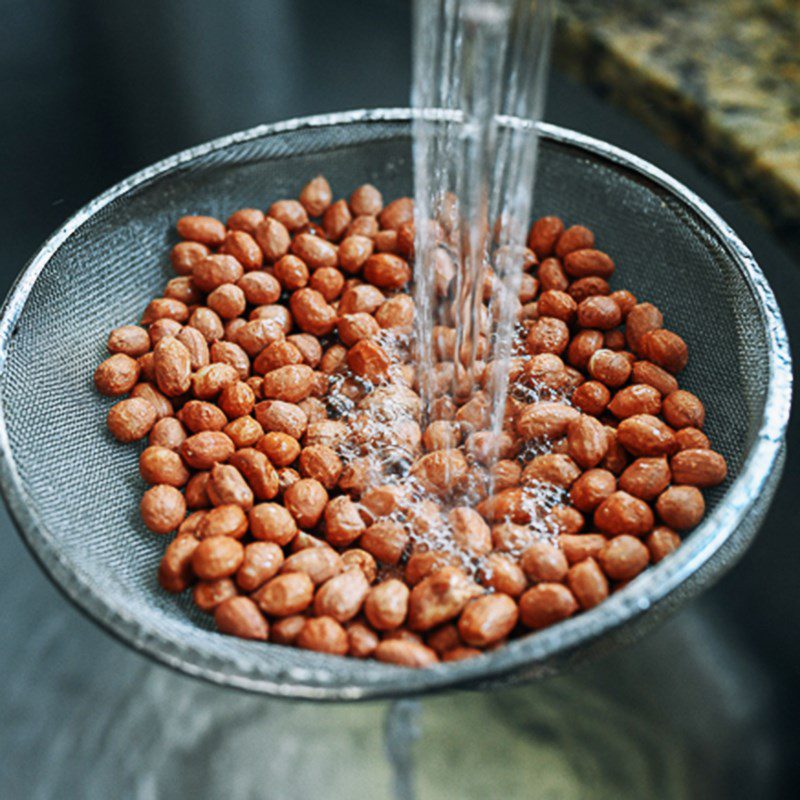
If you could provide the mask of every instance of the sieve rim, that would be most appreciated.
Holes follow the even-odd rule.
[[[769,345],[768,386],[759,431],[738,475],[713,511],[672,556],[656,565],[594,609],[547,629],[513,641],[490,656],[416,671],[380,664],[380,679],[342,685],[342,658],[323,657],[326,668],[269,669],[269,658],[242,659],[232,664],[201,648],[174,641],[118,603],[97,593],[83,568],[58,548],[58,540],[48,530],[27,493],[16,467],[6,425],[5,393],[0,392],[0,490],[25,544],[57,587],[84,613],[118,638],[140,652],[188,674],[228,686],[284,697],[315,699],[366,699],[431,692],[451,687],[499,682],[525,671],[540,677],[554,672],[568,654],[599,639],[601,635],[641,621],[645,611],[662,602],[741,533],[741,552],[750,539],[738,530],[780,468],[791,399],[792,375],[788,339],[775,296],[751,253],[719,215],[691,190],[649,162],[606,142],[555,125],[539,123],[542,139],[584,152],[660,186],[706,224],[738,268],[756,301]],[[209,153],[271,135],[324,127],[376,123],[410,123],[419,112],[406,108],[359,110],[298,118],[241,131],[189,148],[147,167],[113,186],[80,209],[47,239],[14,282],[0,313],[0,390],[4,384],[6,366],[16,328],[32,288],[47,263],[69,237],[110,202]],[[708,577],[716,577],[731,564],[712,564]],[[292,650],[298,662],[303,662],[303,651]]]

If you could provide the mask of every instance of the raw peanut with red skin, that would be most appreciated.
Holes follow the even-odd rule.
[[[398,639],[383,640],[378,644],[374,652],[374,657],[379,661],[414,668],[428,667],[437,663],[438,659],[434,651],[424,645],[415,642]]]
[[[363,275],[367,281],[381,289],[392,290],[401,289],[411,279],[411,269],[405,260],[391,253],[377,253],[368,258],[363,267]]]
[[[285,255],[275,263],[273,270],[274,278],[278,281],[283,289],[290,291],[295,291],[307,286],[310,275],[308,267],[303,260],[294,255]]]
[[[237,449],[250,448],[254,446],[264,436],[264,431],[261,425],[254,419],[250,416],[243,416],[235,419],[230,422],[223,428],[223,432],[230,437]]]
[[[596,249],[587,248],[571,251],[562,259],[565,272],[574,279],[579,279],[590,277],[608,278],[613,274],[615,266],[613,260],[605,253]]]
[[[252,389],[246,384],[240,381],[235,383],[230,384],[223,389],[217,401],[220,408],[227,417],[231,419],[249,414],[253,410],[255,403],[255,395]]]
[[[250,358],[254,358],[269,345],[276,341],[282,341],[285,337],[279,323],[274,320],[266,319],[252,319],[240,328],[236,335],[236,342]]]
[[[267,215],[280,222],[291,232],[295,232],[309,222],[307,211],[299,201],[292,199],[284,199],[272,203],[267,212]]]
[[[237,259],[230,255],[223,254],[209,255],[193,267],[192,279],[196,287],[202,291],[208,293],[213,292],[216,288],[225,284],[234,284],[244,275],[244,269]]]
[[[308,426],[308,418],[304,410],[295,404],[274,400],[258,403],[255,408],[256,418],[265,430],[284,433],[296,439],[301,439]]]
[[[227,536],[216,536],[202,539],[192,554],[192,570],[200,580],[216,580],[232,576],[238,569],[244,559],[244,549],[240,542],[234,538]]]
[[[576,534],[561,534],[558,538],[559,543],[570,565],[572,565],[588,558],[596,558],[607,543],[607,538],[601,534],[594,533]]]
[[[224,327],[220,318],[214,311],[204,306],[201,306],[194,309],[189,319],[189,325],[199,331],[204,337],[209,345],[214,342],[223,338],[224,334]]]
[[[559,238],[555,248],[555,255],[562,259],[568,254],[576,250],[587,249],[593,248],[595,241],[594,234],[587,228],[581,225],[574,225],[564,231]]]
[[[191,377],[192,369],[190,352],[177,338],[167,337],[160,340],[155,346],[154,351],[156,380],[160,391],[169,397],[175,397],[185,394],[191,386]]]
[[[170,255],[171,263],[175,272],[182,276],[191,276],[195,264],[202,260],[210,254],[209,248],[199,242],[189,241],[183,241],[175,245],[172,249]]]
[[[557,243],[564,231],[564,223],[560,218],[553,216],[539,218],[530,228],[527,245],[541,261],[554,253]]]
[[[668,424],[677,429],[689,427],[702,429],[705,419],[705,410],[701,401],[693,393],[683,390],[676,390],[666,396],[663,403],[663,415]]]
[[[605,574],[613,580],[627,581],[637,576],[649,564],[649,553],[647,548],[639,539],[629,535],[620,535],[612,538],[598,555],[598,560]]]
[[[332,267],[323,267],[314,271],[310,279],[309,284],[311,288],[319,292],[328,303],[333,303],[339,296],[343,290],[345,285],[345,278],[341,271]]]
[[[223,411],[212,403],[198,400],[190,400],[178,411],[178,419],[191,433],[198,433],[204,431],[222,431],[228,421]]]
[[[179,235],[184,239],[201,243],[209,247],[217,247],[224,241],[225,233],[225,226],[220,221],[213,217],[197,215],[189,215],[179,218],[176,227]]]
[[[207,511],[199,510],[191,513],[184,519],[178,529],[178,534],[188,534],[197,539],[199,539],[199,530],[202,523],[207,515]]]
[[[157,421],[151,430],[148,441],[151,447],[165,447],[171,450],[178,450],[180,446],[187,436],[186,432],[179,420],[173,417],[166,417]]]
[[[705,488],[718,485],[723,482],[727,474],[727,467],[724,457],[709,449],[698,449],[691,448],[680,451],[672,457],[670,464],[672,472],[672,477],[675,483]]]
[[[398,563],[407,545],[409,536],[403,527],[399,523],[388,521],[379,521],[369,526],[362,535],[360,541],[360,546],[380,562],[393,565]]]
[[[620,476],[619,483],[620,489],[632,495],[648,502],[653,500],[669,485],[671,478],[670,468],[665,457],[653,457],[651,458],[638,458],[624,470]]]
[[[313,600],[314,586],[310,578],[303,572],[292,572],[278,575],[270,580],[254,593],[253,598],[261,610],[271,616],[278,616],[283,617],[298,614],[306,610]]]
[[[217,431],[202,431],[187,438],[181,445],[181,455],[189,467],[200,470],[210,470],[215,463],[224,462],[232,455],[235,450],[233,443],[225,434]]]
[[[331,241],[338,241],[343,235],[352,220],[352,216],[345,200],[338,200],[328,207],[323,214],[322,222],[325,233]]]
[[[640,347],[645,358],[673,374],[680,372],[685,368],[688,362],[688,349],[683,339],[676,334],[665,329],[660,329],[646,332],[640,340]]]
[[[290,645],[294,645],[308,618],[303,615],[290,615],[271,621],[270,629],[270,641],[277,644]]]
[[[196,371],[192,377],[192,392],[197,399],[204,400],[212,400],[227,386],[237,382],[240,376],[235,367],[225,363],[212,363]]]
[[[553,402],[539,402],[528,405],[517,420],[516,425],[517,432],[526,440],[545,438],[557,439],[565,435],[570,423],[579,417],[579,411],[565,404]]]
[[[258,225],[255,232],[255,239],[263,253],[266,263],[275,263],[288,252],[291,242],[290,234],[284,225],[271,217],[265,217]]]
[[[669,527],[679,531],[689,530],[699,524],[705,510],[705,505],[702,493],[695,486],[671,486],[662,493],[656,502],[656,510],[661,520]]]
[[[567,578],[567,584],[583,609],[591,609],[607,598],[609,592],[608,581],[595,559],[590,557],[581,561],[570,568]]]
[[[455,618],[478,589],[459,568],[453,567],[444,567],[425,578],[412,589],[409,599],[408,623],[411,630],[424,631]]]
[[[291,252],[300,258],[313,270],[323,267],[335,267],[338,263],[338,251],[336,245],[317,236],[305,233],[301,233],[294,238],[291,245]]]
[[[661,410],[661,393],[653,387],[646,384],[634,384],[619,390],[608,405],[608,410],[618,418],[623,419],[640,414],[657,415]]]
[[[250,232],[234,230],[228,233],[220,251],[225,254],[233,256],[242,266],[245,271],[259,270],[262,266],[264,258],[261,249]]]
[[[186,326],[177,334],[176,339],[185,347],[189,354],[191,370],[196,371],[202,367],[207,366],[210,362],[210,354],[208,344],[204,336],[196,329],[192,327]]]
[[[649,332],[663,327],[663,316],[657,307],[650,303],[641,303],[634,306],[629,312],[626,318],[626,336],[630,349],[639,356],[642,352],[641,343],[644,335]]]
[[[654,523],[654,517],[651,508],[643,501],[624,491],[617,491],[604,500],[597,508],[594,513],[594,522],[597,529],[612,536],[626,534],[641,536],[652,530]]]
[[[261,210],[253,208],[244,208],[236,211],[226,220],[227,227],[231,230],[239,230],[244,231],[252,235],[260,222],[264,219],[264,215]]]
[[[229,377],[225,381],[225,385],[240,380],[247,380],[250,374],[250,359],[246,352],[235,342],[214,342],[210,348],[210,359],[217,368],[222,367]],[[211,374],[218,375],[218,371]],[[227,370],[228,366],[233,371]]]
[[[112,354],[121,353],[136,358],[148,352],[150,348],[150,340],[149,335],[145,329],[135,325],[125,325],[111,331],[107,341],[107,348]]]
[[[665,370],[649,361],[641,360],[633,363],[632,381],[637,384],[647,384],[658,390],[664,398],[678,389],[678,383],[674,376]]]
[[[349,647],[349,641],[347,633],[338,621],[329,616],[320,616],[307,619],[295,640],[295,645],[301,648],[329,654],[342,656],[347,654]]]
[[[565,619],[575,613],[578,609],[578,604],[574,596],[564,584],[544,582],[529,589],[521,596],[519,604],[519,619],[524,626],[534,629],[540,629]]]
[[[288,557],[281,568],[281,572],[302,572],[308,575],[315,585],[322,584],[343,572],[344,566],[341,556],[329,547],[324,545],[307,547]]]
[[[541,483],[550,484],[568,489],[581,474],[581,470],[567,454],[548,453],[534,458],[530,461],[521,474],[521,484],[526,485],[535,485]],[[605,433],[603,437],[605,442]]]
[[[118,352],[102,362],[94,373],[94,382],[97,389],[101,394],[108,396],[118,396],[130,392],[139,380],[140,367],[136,359],[123,353]]]
[[[349,570],[327,580],[318,590],[314,600],[314,613],[318,616],[331,616],[339,622],[344,622],[353,619],[360,611],[369,590],[369,585],[363,573],[359,570]]]
[[[300,192],[299,199],[310,217],[318,217],[322,215],[330,205],[332,200],[332,193],[331,188],[328,182],[323,176],[319,175],[307,183]]]
[[[145,492],[140,505],[140,512],[144,523],[148,529],[155,533],[165,534],[177,529],[186,514],[186,504],[183,494],[175,487],[164,484],[160,484],[152,487]]]
[[[409,197],[400,197],[390,202],[378,215],[380,225],[383,229],[398,230],[404,225],[413,221],[414,211],[414,205],[413,200]]]
[[[594,352],[590,358],[587,367],[590,376],[611,388],[621,387],[628,379],[632,370],[630,361],[621,353],[603,348]]]
[[[198,608],[207,613],[213,613],[216,607],[229,598],[237,596],[237,590],[233,581],[229,578],[224,578],[213,581],[200,581],[196,583],[193,589],[192,594],[193,599]]]
[[[235,575],[236,584],[245,592],[253,592],[277,574],[285,560],[282,550],[276,543],[257,541],[245,545],[243,559]]]
[[[366,596],[364,607],[364,612],[372,627],[379,631],[391,630],[402,625],[405,621],[408,609],[409,589],[401,580],[391,579],[371,588]]]
[[[281,546],[287,545],[295,536],[297,532],[297,526],[293,517],[287,509],[276,503],[267,503],[256,504],[249,512],[249,522],[250,530],[254,538],[258,540],[273,542]]]
[[[209,510],[205,515],[198,526],[197,535],[201,539],[223,536],[240,540],[248,531],[248,522],[246,514],[240,506],[235,504],[223,504]]]
[[[603,459],[608,451],[609,443],[604,427],[600,422],[590,415],[582,414],[567,425],[567,451],[573,460],[583,469],[590,469],[597,466]]]
[[[119,402],[109,410],[107,420],[108,429],[116,439],[122,442],[131,442],[144,438],[149,432],[157,420],[157,413],[152,404],[142,398],[132,397]]]
[[[571,341],[567,350],[567,359],[570,364],[575,367],[582,370],[586,369],[591,358],[596,352],[604,347],[604,338],[602,333],[596,330],[586,329],[577,332]]]
[[[372,629],[366,625],[358,622],[354,622],[349,624],[346,629],[347,633],[349,649],[349,655],[356,658],[367,658],[373,655],[379,643],[378,637]]]
[[[563,291],[551,289],[542,292],[538,300],[538,314],[543,317],[552,317],[560,320],[565,323],[569,324],[574,320],[577,310],[577,304],[571,296]]]
[[[375,558],[370,554],[364,550],[357,548],[353,548],[344,551],[341,556],[343,567],[345,569],[355,568],[361,570],[370,584],[375,581],[377,574],[377,564]]]
[[[328,495],[322,484],[313,479],[301,479],[295,483],[284,492],[284,504],[296,521],[301,528],[312,528],[319,522],[328,501]]]
[[[230,465],[215,463],[211,470],[211,475],[207,489],[210,501],[216,506],[231,504],[237,505],[246,510],[250,509],[253,505],[254,495],[252,490],[236,467]]]
[[[298,403],[310,395],[313,383],[314,371],[306,365],[289,365],[273,370],[265,375],[262,387],[263,394],[266,399],[280,400],[291,403]]]
[[[168,320],[168,325],[175,323],[180,324],[186,322],[189,317],[189,310],[185,303],[175,299],[166,297],[154,299],[149,303],[142,316],[142,324],[153,324],[162,320]]]
[[[195,577],[191,567],[192,554],[200,542],[193,536],[188,534],[179,534],[167,547],[160,563],[158,573],[158,581],[161,587],[169,592],[178,594],[186,590],[193,582]]]
[[[280,285],[275,276],[262,271],[248,272],[240,278],[236,285],[244,292],[247,302],[253,305],[269,305],[278,301],[281,292]]]
[[[179,455],[173,450],[164,447],[150,446],[141,453],[139,461],[139,469],[142,477],[148,484],[167,484],[174,487],[179,488],[185,485],[189,479],[190,474],[184,465]]]
[[[346,359],[348,365],[353,372],[363,378],[372,382],[377,382],[385,376],[391,363],[389,357],[384,349],[372,340],[362,339],[348,351]]]
[[[483,564],[479,574],[480,584],[516,598],[524,591],[527,585],[527,579],[522,569],[514,560],[499,553],[492,553],[483,560]]]
[[[611,394],[609,390],[605,385],[598,381],[586,381],[574,390],[571,400],[574,406],[578,408],[582,411],[593,416],[599,416],[606,409],[611,398]]]
[[[207,488],[210,477],[210,472],[196,472],[188,481],[185,488],[185,496],[188,508],[195,509],[202,509],[211,507],[211,502],[208,497]]]
[[[517,605],[512,598],[505,594],[495,593],[474,599],[469,602],[460,616],[458,623],[458,631],[464,642],[475,647],[487,647],[507,637],[515,627],[519,616]]]
[[[239,596],[229,598],[217,605],[214,611],[214,619],[218,630],[222,633],[242,638],[263,641],[267,641],[269,630],[268,624],[256,605],[250,598]]]
[[[688,449],[710,449],[710,442],[707,436],[701,431],[693,427],[686,427],[676,431],[675,436],[677,443],[677,451]]]
[[[154,321],[149,325],[148,330],[152,346],[155,347],[160,341],[166,337],[174,337],[183,329],[181,323],[173,319],[164,317]]]
[[[584,328],[609,331],[618,326],[622,320],[622,310],[612,298],[607,296],[597,295],[582,300],[577,307],[577,324]]]
[[[366,525],[358,510],[358,506],[345,494],[329,501],[324,512],[326,535],[327,540],[335,547],[345,547],[357,540],[366,529]]]
[[[646,414],[632,416],[622,421],[617,428],[617,438],[620,444],[634,456],[644,456],[651,457],[672,454],[676,448],[674,432],[657,417]]]
[[[569,281],[561,265],[560,261],[554,258],[547,258],[542,261],[537,271],[537,277],[540,283],[541,289],[545,291],[549,290],[566,291],[569,285]]]
[[[275,467],[285,467],[295,462],[301,452],[301,447],[297,440],[285,433],[271,431],[265,434],[259,441],[256,446],[258,450],[266,455]]]
[[[526,346],[529,353],[533,355],[540,353],[552,353],[559,355],[564,352],[569,341],[569,330],[567,326],[562,320],[552,317],[540,317],[532,325],[526,338]]]
[[[658,526],[653,531],[646,539],[646,544],[649,551],[652,563],[657,563],[677,549],[681,545],[681,540],[677,533],[664,526]]]
[[[208,295],[207,302],[208,306],[224,320],[228,320],[235,319],[245,312],[246,306],[246,299],[243,290],[233,283],[226,283],[217,287]]]
[[[462,551],[473,556],[483,556],[491,552],[492,546],[491,532],[487,524],[476,510],[465,506],[461,506],[452,509],[447,516],[448,522],[453,531],[453,541]]]
[[[556,545],[544,540],[535,542],[523,552],[520,563],[527,576],[532,582],[559,581],[563,580],[568,570],[568,564],[566,558],[560,548]]]
[[[349,199],[349,207],[353,215],[370,215],[375,216],[379,214],[383,208],[383,199],[381,193],[376,187],[371,184],[365,183],[353,191]]]
[[[617,481],[613,473],[604,469],[589,469],[580,476],[572,485],[570,492],[570,498],[575,508],[584,513],[592,512],[608,497],[617,489]]]

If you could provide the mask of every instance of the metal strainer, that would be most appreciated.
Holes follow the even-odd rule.
[[[105,429],[105,413],[111,402],[96,395],[90,377],[104,354],[104,338],[109,329],[138,319],[147,300],[158,293],[170,274],[167,257],[177,217],[187,213],[207,213],[223,218],[240,206],[264,207],[275,198],[294,195],[314,174],[325,173],[339,197],[366,180],[379,186],[387,198],[411,193],[410,110],[355,111],[259,127],[182,152],[129,178],[90,203],[56,232],[33,258],[6,301],[0,326],[0,478],[5,498],[27,544],[55,583],[92,618],[136,649],[185,672],[223,684],[286,697],[351,699],[423,693],[457,685],[487,686],[542,677],[634,637],[701,590],[732,565],[750,543],[774,493],[784,460],[784,435],[789,411],[791,370],[786,334],[772,291],[747,250],[723,221],[690,191],[648,163],[604,143],[543,124],[536,214],[553,213],[596,230],[600,247],[613,255],[625,287],[662,308],[669,326],[687,339],[692,357],[681,384],[701,395],[708,410],[708,434],[731,466],[728,482],[708,494],[709,515],[679,550],[593,610],[512,643],[487,656],[419,671],[221,636],[188,597],[167,596],[156,584],[156,569],[166,542],[145,530],[137,515],[141,490],[135,447],[116,444]]]

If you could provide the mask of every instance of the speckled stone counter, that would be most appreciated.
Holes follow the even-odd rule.
[[[561,15],[555,49],[555,64],[647,122],[671,145],[683,151],[723,180],[759,215],[788,237],[800,240],[800,4],[794,0],[560,0]]]

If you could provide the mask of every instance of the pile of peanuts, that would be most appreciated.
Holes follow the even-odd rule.
[[[702,431],[705,413],[701,399],[679,388],[676,376],[688,363],[687,345],[663,324],[660,309],[608,284],[615,266],[587,228],[544,216],[530,230],[517,311],[517,337],[502,433],[492,433],[488,415],[493,363],[482,364],[479,386],[466,393],[445,391],[453,383],[455,330],[444,326],[434,328],[436,401],[423,410],[413,358],[413,201],[405,196],[385,205],[379,189],[367,184],[335,202],[328,182],[319,175],[302,188],[298,199],[277,200],[268,210],[240,209],[224,223],[210,216],[185,216],[176,223],[181,240],[170,252],[176,277],[148,304],[139,325],[120,326],[108,336],[109,357],[95,370],[95,386],[105,396],[130,395],[110,408],[107,428],[121,443],[149,439],[139,458],[140,475],[148,485],[141,501],[141,517],[150,532],[170,537],[157,576],[164,591],[191,594],[223,634],[416,667],[472,657],[591,608],[680,546],[679,534],[697,526],[705,511],[702,489],[724,481],[727,465]],[[452,289],[454,266],[438,259],[435,290],[444,299]],[[485,296],[490,297],[493,275],[488,269]],[[369,426],[383,418],[380,436]]]

